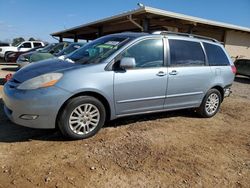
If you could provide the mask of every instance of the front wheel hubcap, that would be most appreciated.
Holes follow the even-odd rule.
[[[91,104],[84,104],[80,105],[73,110],[70,116],[69,121],[70,129],[75,133],[80,135],[84,135],[89,133],[94,130],[97,126],[99,122],[100,118],[100,113],[98,109],[95,105]]]
[[[219,104],[219,97],[216,93],[212,93],[212,95],[211,93],[207,99],[205,107],[206,112],[210,115],[214,114],[218,108]]]

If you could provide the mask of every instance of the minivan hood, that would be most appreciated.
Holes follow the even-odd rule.
[[[79,64],[76,64],[65,61],[55,58],[54,59],[50,59],[34,63],[32,63],[29,65],[23,68],[18,71],[13,75],[13,79],[14,79],[20,83],[35,77],[39,76],[43,74],[54,72],[61,72],[66,70],[76,68],[83,65]]]

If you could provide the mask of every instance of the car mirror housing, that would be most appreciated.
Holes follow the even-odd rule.
[[[120,62],[120,68],[127,70],[125,69],[131,69],[135,67],[136,67],[136,62],[135,58],[131,57],[123,57]]]

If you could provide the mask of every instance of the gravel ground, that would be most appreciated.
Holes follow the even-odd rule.
[[[38,130],[26,128],[16,125],[7,120],[2,111],[2,101],[0,105],[0,187],[110,187],[249,187],[250,183],[250,80],[239,76],[233,84],[233,93],[230,98],[225,99],[218,114],[210,119],[199,118],[196,114],[188,110],[154,114],[118,119],[107,124],[96,136],[86,140],[74,141],[65,141],[58,132],[51,130]],[[0,72],[1,77],[13,70],[5,69]],[[1,65],[1,69],[6,68]]]

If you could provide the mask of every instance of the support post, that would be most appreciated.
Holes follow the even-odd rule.
[[[99,37],[103,36],[103,27],[101,25],[99,28],[98,26],[98,31],[97,36]]]
[[[77,34],[74,34],[74,42],[78,42],[78,38]]]
[[[59,38],[59,42],[63,42],[63,38],[60,34]]]
[[[149,32],[149,19],[148,18],[144,18],[143,21],[143,31],[145,32]]]
[[[194,33],[193,32],[194,25],[189,25],[188,33],[190,34]]]

